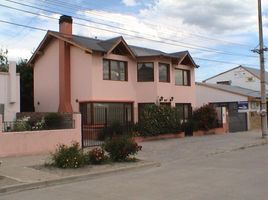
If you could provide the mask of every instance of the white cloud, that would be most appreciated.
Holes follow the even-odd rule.
[[[135,6],[137,4],[136,0],[122,0],[122,3],[127,6]]]

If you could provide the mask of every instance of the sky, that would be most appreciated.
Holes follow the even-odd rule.
[[[196,81],[200,81],[224,71],[242,65],[254,68],[259,68],[259,63],[258,54],[252,52],[251,50],[258,47],[258,33],[257,0],[152,0],[61,0],[0,0],[0,49],[8,49],[8,54],[9,60],[29,59],[31,55],[37,47],[48,30],[58,31],[58,18],[63,14],[72,16],[74,21],[73,32],[75,34],[102,39],[106,39],[122,35],[128,44],[161,50],[168,53],[180,51],[188,50],[195,61],[200,66],[196,71]],[[264,43],[268,45],[268,5],[267,1],[262,0],[263,27],[264,39]],[[24,25],[41,29],[43,31],[19,26],[17,25]],[[15,24],[11,25],[10,22]]]

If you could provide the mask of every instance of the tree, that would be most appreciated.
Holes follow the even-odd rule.
[[[17,67],[17,73],[20,73],[20,98],[21,112],[32,112],[34,111],[33,98],[33,70],[31,67],[27,66],[27,61],[26,59],[22,59],[18,62]]]
[[[7,50],[0,49],[0,72],[8,72],[8,57],[7,59],[8,50],[6,49]]]

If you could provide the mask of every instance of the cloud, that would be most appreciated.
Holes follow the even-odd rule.
[[[122,3],[127,6],[133,6],[137,5],[137,4],[136,0],[122,0]]]
[[[231,1],[221,0],[214,1],[208,0],[186,0],[188,1],[180,0],[157,0],[149,7],[145,9],[141,10],[140,14],[146,18],[150,17],[163,18],[167,21],[171,20],[176,25],[182,24],[188,26],[195,27],[202,30],[202,31],[218,33],[226,32],[239,31],[244,31],[249,32],[257,26],[257,1],[247,0],[235,0]],[[267,3],[262,6],[267,8]]]

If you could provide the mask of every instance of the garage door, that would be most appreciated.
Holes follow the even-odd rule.
[[[247,128],[247,113],[229,113],[229,132],[234,132],[245,131],[249,130]]]

